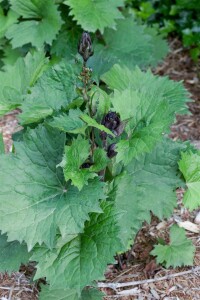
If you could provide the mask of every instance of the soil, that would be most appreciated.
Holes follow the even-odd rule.
[[[139,299],[137,300],[148,299],[148,300],[161,299],[170,300],[181,299],[185,300],[200,299],[200,269],[194,268],[200,265],[200,241],[199,234],[187,229],[187,237],[192,240],[196,248],[194,267],[185,267],[173,269],[172,268],[166,269],[156,264],[155,259],[149,254],[158,236],[166,241],[169,241],[169,230],[170,226],[178,221],[189,221],[193,223],[198,211],[190,212],[182,206],[182,200],[183,190],[177,190],[178,206],[171,218],[162,222],[153,216],[151,224],[144,224],[137,237],[130,251],[116,257],[116,264],[108,266],[104,283],[120,283],[143,281],[136,285],[115,290],[110,288],[101,288],[106,294],[105,300],[112,300],[117,299],[124,300]],[[191,100],[193,101],[188,104],[191,115],[177,116],[177,121],[171,128],[171,132],[170,137],[174,140],[189,140],[200,149],[200,63],[194,63],[189,56],[188,51],[183,48],[179,40],[174,39],[170,41],[170,47],[171,51],[163,63],[157,67],[154,73],[163,76],[168,76],[172,79],[178,81],[182,80],[184,84],[191,94]],[[0,279],[0,300],[10,299],[17,300],[38,299],[38,290],[36,285],[29,283],[30,274],[28,272],[30,266],[21,268],[20,272],[14,273],[10,276],[7,274],[1,274]],[[11,137],[12,133],[18,130],[16,116],[19,111],[15,111],[0,119],[0,132],[3,132],[3,136],[7,153],[12,149],[12,144]],[[161,280],[163,276],[167,276],[167,279]],[[128,290],[128,296],[123,295]],[[187,271],[186,275],[181,273]],[[153,282],[148,282],[150,278]]]

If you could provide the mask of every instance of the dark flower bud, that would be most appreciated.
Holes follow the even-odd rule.
[[[78,46],[78,50],[79,54],[83,57],[84,62],[88,62],[86,61],[90,58],[89,57],[93,55],[92,44],[91,38],[88,32],[83,32],[83,33],[79,42]]]
[[[116,112],[108,112],[104,117],[102,121],[102,125],[104,125],[104,126],[112,131],[117,129],[117,128],[120,124],[120,119]]]
[[[113,132],[116,136],[120,136],[123,132],[126,124],[122,122],[120,124]]]
[[[116,143],[114,143],[110,145],[109,146],[107,150],[107,156],[110,158],[112,158],[117,155],[117,152],[115,151],[116,149]]]
[[[93,164],[89,162],[86,162],[81,165],[81,169],[88,168],[90,168]]]
[[[106,140],[107,136],[107,133],[103,131],[100,132],[100,137],[102,140]]]
[[[101,123],[103,125],[110,130],[115,134],[118,135],[117,130],[120,126],[121,124],[120,119],[117,113],[115,112],[108,112],[104,117]],[[106,133],[102,131],[100,134],[101,137],[104,141],[107,137],[107,135]]]

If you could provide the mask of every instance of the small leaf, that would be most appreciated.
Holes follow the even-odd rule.
[[[102,170],[106,167],[109,160],[106,153],[103,149],[95,149],[94,154],[94,162],[87,162],[90,154],[90,146],[89,141],[84,139],[79,136],[78,138],[73,140],[71,145],[65,147],[65,153],[64,157],[62,161],[59,165],[63,168],[64,175],[66,181],[71,180],[73,185],[77,186],[80,191],[86,183],[88,185],[88,180],[93,178],[98,175],[93,172],[98,172]],[[88,167],[83,165],[87,164]]]
[[[82,164],[88,159],[90,152],[90,146],[89,141],[84,139],[79,136],[78,138],[73,140],[71,146],[66,146],[65,148],[65,152],[63,160],[59,165],[64,168],[63,169],[64,175],[66,181],[71,180],[73,185],[77,186],[80,191],[86,183],[87,184],[89,179],[91,179],[98,175],[95,174],[90,172],[91,171],[87,168],[81,168]]]
[[[184,195],[183,201],[184,205],[192,211],[200,206],[200,153],[196,154],[195,154],[191,152],[187,153],[182,153],[182,158],[179,162],[179,168],[183,175],[185,179],[187,187],[187,189]]]
[[[89,170],[92,172],[98,172],[106,168],[107,164],[108,164],[109,160],[107,156],[107,154],[103,149],[97,148],[99,149],[95,149],[94,154],[94,163],[90,168]]]
[[[80,117],[84,122],[88,124],[88,126],[94,127],[102,131],[103,131],[112,136],[115,137],[115,136],[109,129],[102,125],[96,122],[96,120],[92,118],[85,114],[82,114]]]
[[[79,109],[75,110],[71,110],[73,109],[69,110],[68,114],[64,114],[64,113],[57,116],[53,117],[53,120],[49,121],[48,124],[53,127],[65,132],[77,134],[84,134],[87,127],[84,122],[80,119],[80,116],[82,113]]]
[[[170,244],[168,245],[156,245],[151,253],[152,255],[157,256],[157,262],[161,264],[164,264],[167,268],[171,266],[175,268],[175,267],[179,267],[184,266],[193,265],[193,263],[195,248],[191,240],[187,239],[185,234],[185,230],[181,228],[180,229],[177,225],[173,225],[170,230]]]

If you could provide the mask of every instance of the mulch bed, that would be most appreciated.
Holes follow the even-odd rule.
[[[174,215],[169,219],[161,222],[157,218],[153,217],[150,225],[145,223],[139,233],[131,250],[124,254],[116,257],[116,264],[108,266],[106,273],[106,278],[105,283],[110,283],[140,281],[144,281],[136,286],[118,289],[117,292],[109,288],[103,288],[107,295],[104,300],[115,299],[127,300],[136,299],[140,300],[145,299],[151,300],[158,299],[172,300],[185,299],[200,299],[200,270],[194,269],[188,267],[172,269],[173,268],[165,269],[160,266],[156,265],[155,259],[149,255],[158,236],[163,238],[166,242],[169,238],[169,227],[176,222],[177,218],[183,221],[189,221],[194,222],[197,211],[190,213],[182,205],[181,201],[183,190],[177,191],[178,197],[178,208],[174,211]],[[187,50],[183,49],[182,44],[176,38],[170,41],[171,51],[163,63],[154,70],[154,73],[162,76],[169,76],[172,80],[182,81],[191,94],[191,98],[194,102],[189,103],[189,108],[192,115],[177,116],[177,121],[171,128],[171,132],[170,137],[174,140],[190,140],[200,149],[200,64],[194,63],[190,58]],[[38,291],[34,284],[30,285],[26,271],[21,271],[8,276],[8,274],[1,274],[0,279],[0,300],[4,300],[8,299],[19,300],[38,299],[37,295]],[[12,147],[11,134],[16,131],[17,125],[16,115],[19,112],[15,111],[0,119],[0,132],[2,132],[6,147],[6,152],[10,151]],[[194,266],[200,266],[200,241],[199,234],[187,231],[187,236],[192,240],[196,247]],[[118,293],[125,291],[123,290],[132,289],[132,295],[124,296]],[[150,279],[160,278],[164,276],[169,276],[164,280],[149,282]],[[184,272],[189,271],[187,274],[175,277],[173,274]]]
[[[0,300],[37,300],[38,298],[38,290],[35,284],[30,282],[29,278],[22,272],[16,272],[9,275],[7,273],[3,274],[0,274]]]
[[[177,116],[177,121],[171,128],[172,133],[170,135],[172,139],[190,140],[194,142],[200,142],[200,60],[198,63],[194,63],[191,59],[187,50],[183,48],[181,42],[175,39],[170,42],[171,53],[167,57],[162,65],[157,67],[155,73],[162,76],[168,76],[172,79],[176,81],[182,81],[190,93],[192,102],[188,104],[191,115]]]

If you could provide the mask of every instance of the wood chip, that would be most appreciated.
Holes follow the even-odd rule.
[[[163,221],[159,223],[156,227],[157,230],[162,230],[160,229],[166,228],[167,224],[167,222],[165,221]]]
[[[160,297],[156,291],[155,289],[151,289],[151,293],[154,297],[154,298],[159,300],[160,298]]]
[[[127,296],[131,295],[135,295],[140,293],[142,291],[136,287],[136,288],[131,289],[118,292],[117,295],[125,295],[123,296],[129,295]]]
[[[196,224],[200,224],[200,211],[199,211],[196,216],[194,221]]]
[[[178,222],[178,226],[183,228],[191,232],[195,233],[199,233],[200,231],[200,226],[189,221],[186,221],[182,222]]]
[[[176,286],[171,287],[168,291],[168,292],[172,293],[171,292],[177,289]]]

